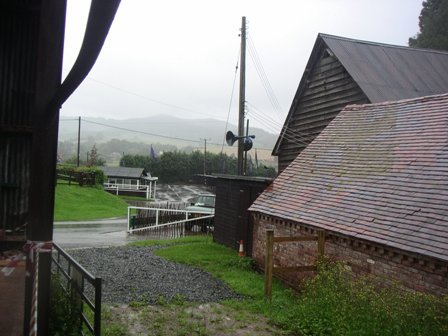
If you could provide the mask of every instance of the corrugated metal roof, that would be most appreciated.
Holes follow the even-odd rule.
[[[366,240],[448,261],[448,94],[394,102],[363,105],[353,105],[346,107],[308,147],[293,161],[252,205],[251,210]]]
[[[146,172],[144,168],[139,168],[119,167],[100,167],[103,171],[106,176],[111,177],[133,178],[150,177],[152,176],[150,174]]]
[[[281,133],[273,150],[273,155],[278,155],[278,150],[283,139],[285,133],[289,128],[289,123],[301,98],[302,91],[307,87],[307,79],[321,54],[322,48],[328,48],[341,63],[350,75],[363,91],[371,103],[390,101],[448,93],[448,52],[436,50],[412,48],[352,39],[320,33],[318,35],[291,107],[282,129]]]
[[[348,72],[365,93],[372,103],[419,97],[444,93],[448,92],[448,52],[424,49],[411,48],[356,40],[323,34],[318,35],[343,65]]]

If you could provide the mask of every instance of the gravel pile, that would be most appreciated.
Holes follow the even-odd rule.
[[[225,299],[238,298],[243,297],[232,291],[221,281],[201,270],[186,265],[170,262],[155,255],[151,252],[161,247],[154,246],[150,247],[137,247],[126,246],[122,247],[96,248],[74,250],[68,251],[80,264],[92,274],[103,279],[102,301],[106,303],[129,303],[133,301],[144,301],[150,303],[160,302],[161,298],[169,302],[180,297],[187,301],[202,302],[218,302]]]

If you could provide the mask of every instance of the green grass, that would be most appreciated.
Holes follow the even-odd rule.
[[[194,236],[189,236],[181,238],[172,239],[156,240],[146,240],[129,243],[129,245],[134,246],[140,246],[140,247],[160,245],[185,244],[190,243],[206,243],[211,242],[212,237],[208,236],[198,235],[192,235]]]
[[[148,200],[144,197],[139,196],[123,195],[118,195],[118,197],[126,201],[128,200],[131,201],[140,201],[144,202],[149,201],[154,201],[154,199],[150,199]]]
[[[265,301],[263,295],[264,279],[262,275],[254,271],[251,259],[238,257],[235,251],[200,237],[193,237],[195,239],[170,241],[170,246],[155,252],[160,256],[173,261],[184,263],[203,269],[223,280],[234,290],[246,296],[246,300],[234,300],[225,302],[226,306],[243,312],[250,311],[264,314],[270,322],[293,335],[448,335],[448,297],[440,298],[424,294],[405,291],[397,285],[386,288],[378,288],[372,279],[364,278],[356,281],[352,280],[350,274],[342,264],[325,261],[320,264],[318,275],[303,285],[303,291],[296,295],[278,282],[274,281],[272,302]],[[140,247],[146,242],[139,242]]]
[[[120,217],[125,217],[127,214],[127,203],[121,199],[98,188],[92,187],[81,187],[77,185],[69,185],[65,183],[58,183],[55,192],[55,208],[54,217],[55,221],[84,220],[89,220],[105,218]]]

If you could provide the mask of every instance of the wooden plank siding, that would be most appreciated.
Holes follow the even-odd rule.
[[[271,179],[256,178],[243,176],[221,175],[215,180],[216,190],[216,206],[215,211],[214,240],[236,250],[239,248],[239,241],[243,239],[246,255],[250,256],[252,251],[253,233],[253,226],[252,219],[248,213],[248,209],[255,200],[272,181]]]
[[[231,181],[224,183],[228,181],[218,181],[216,184],[216,195],[217,203],[216,201],[215,219],[214,240],[220,243],[233,248],[236,246],[237,234],[237,228],[239,225],[240,205],[239,203],[240,199],[239,186]]]
[[[283,171],[309,143],[311,143],[345,106],[351,104],[361,104],[370,102],[358,85],[347,72],[341,63],[333,56],[329,55],[326,51],[322,51],[320,60],[317,61],[307,79],[306,85],[299,97],[292,113],[292,117],[288,124],[288,129],[285,137],[281,143],[278,152],[278,156],[279,172]]]
[[[0,143],[0,241],[15,241],[18,236],[22,236],[22,240],[15,243],[16,248],[21,248],[26,240],[25,231],[29,209],[30,168],[31,162],[32,138],[33,125],[32,118],[35,96],[36,69],[37,65],[36,55],[38,50],[39,13],[18,4],[16,8],[12,5],[1,4],[0,13]]]

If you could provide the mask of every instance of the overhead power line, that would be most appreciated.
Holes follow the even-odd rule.
[[[240,55],[240,51],[239,49],[238,54],[237,62],[236,64],[234,78],[232,87],[230,100],[229,105],[227,118],[225,127],[222,145],[221,152],[223,152],[224,147],[225,137],[227,130],[229,119],[231,109],[234,93],[235,85],[237,77],[238,70],[239,64]]]
[[[282,119],[282,109],[272,87],[269,80],[256,48],[251,36],[249,36],[248,42],[249,48],[249,53],[254,63],[257,73],[264,88],[268,98],[271,104],[278,115],[279,119]]]
[[[307,146],[310,142],[297,131],[293,130],[281,125],[259,109],[249,102],[248,104],[250,107],[250,115],[265,126],[268,129],[274,130],[280,133],[284,130],[284,137],[288,140],[294,143]],[[274,125],[275,129],[271,126]],[[277,129],[280,128],[280,131]]]
[[[175,140],[188,142],[193,143],[202,144],[202,141],[199,140],[189,139],[178,137],[163,135],[150,132],[143,131],[117,126],[112,125],[104,123],[92,121],[84,118],[83,117],[82,121],[87,123],[94,124],[110,128],[117,129],[133,133],[146,135],[158,137]],[[219,143],[207,142],[207,144],[215,146],[222,146]],[[268,151],[272,151],[272,149],[262,148],[257,147],[256,149],[259,150]]]

